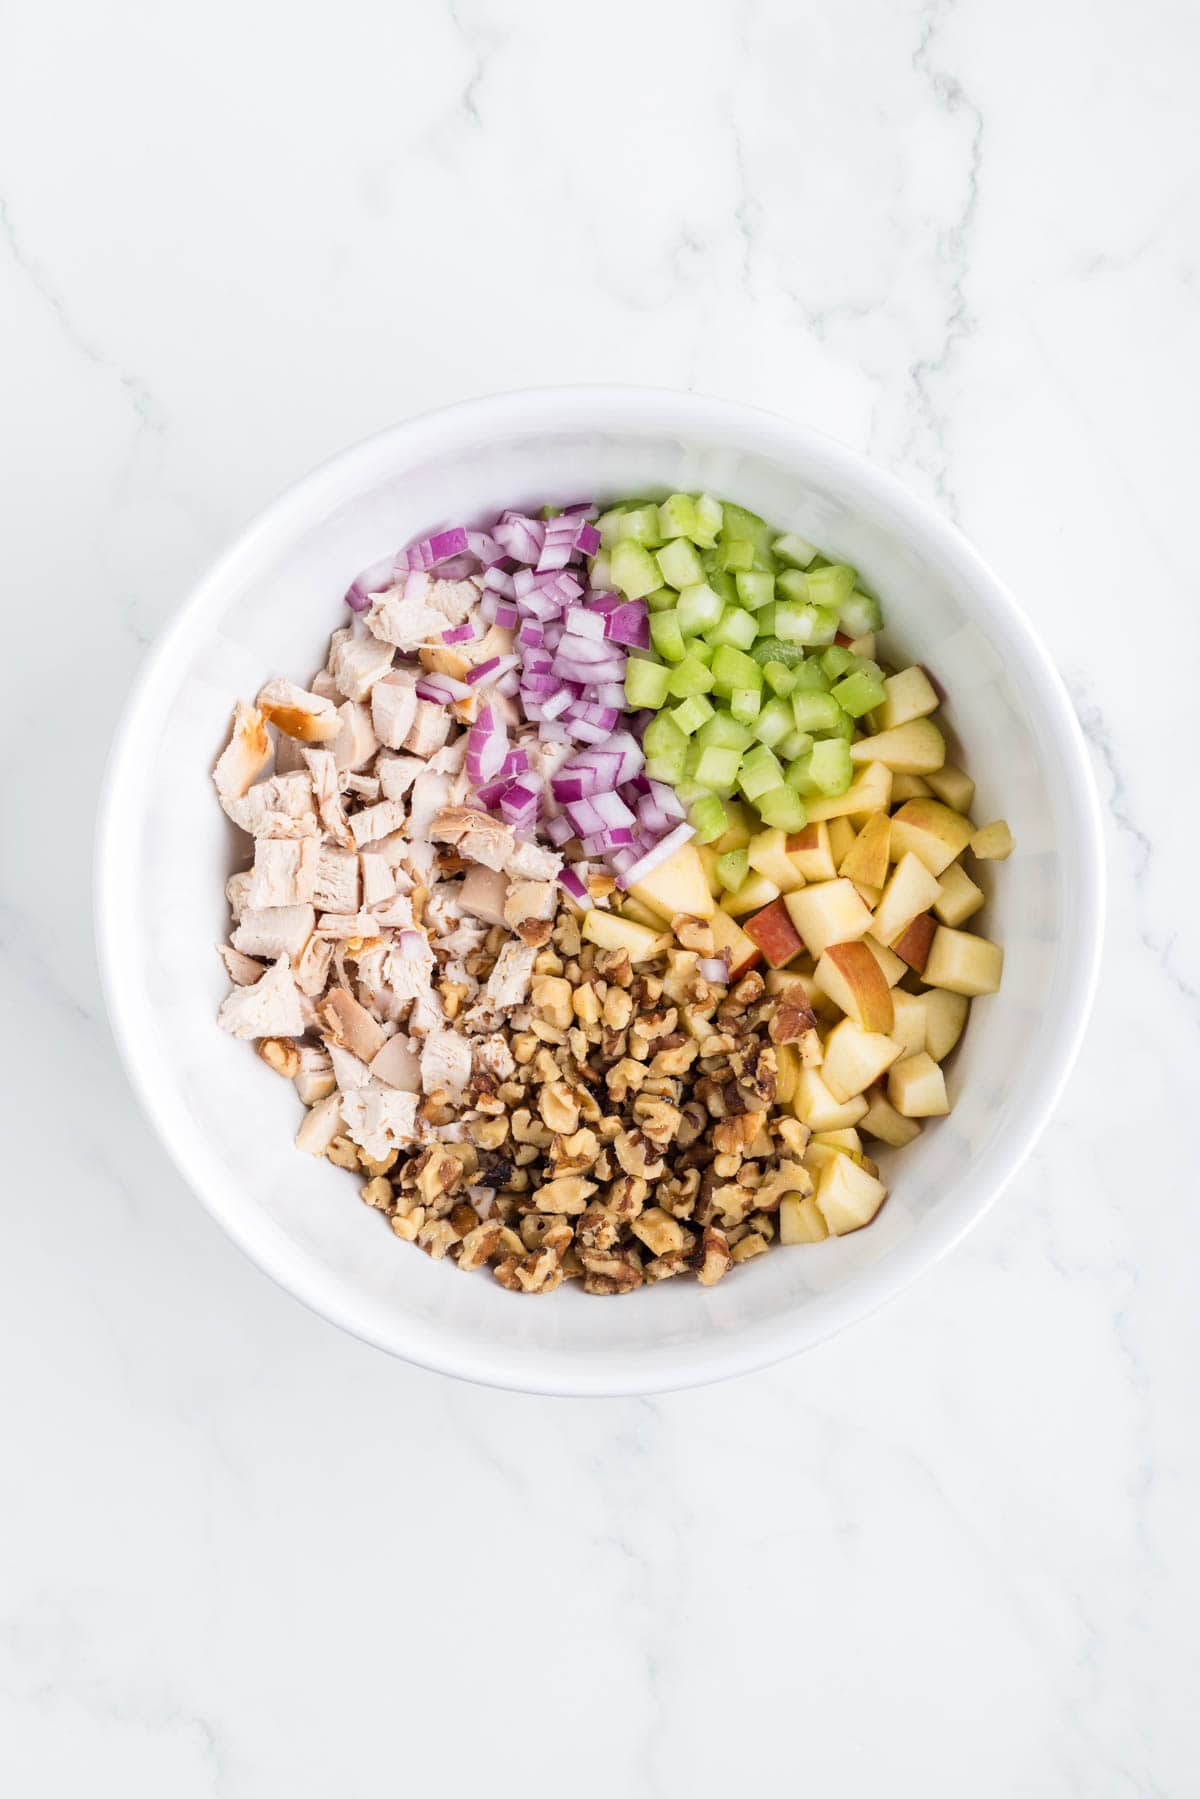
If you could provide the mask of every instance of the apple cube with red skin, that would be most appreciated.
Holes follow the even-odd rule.
[[[794,925],[782,898],[777,898],[746,922],[745,933],[761,951],[771,968],[780,968],[804,951],[804,943]]]
[[[728,953],[730,985],[734,984],[762,959],[762,953],[736,921],[723,908],[718,908],[709,922],[713,935],[716,954]]]
[[[817,982],[846,1015],[868,1031],[887,1033],[891,1031],[895,1017],[892,992],[878,961],[865,941],[857,941],[831,944],[819,958],[815,972]]]
[[[923,912],[912,920],[894,944],[894,952],[904,960],[915,972],[921,973],[925,968],[934,934],[938,926],[931,912]]]

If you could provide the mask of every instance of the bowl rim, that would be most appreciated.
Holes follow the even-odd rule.
[[[357,1338],[424,1368],[488,1386],[551,1396],[627,1396],[699,1386],[772,1365],[826,1340],[896,1297],[946,1256],[995,1203],[1036,1143],[1058,1103],[1081,1046],[1097,988],[1104,933],[1106,874],[1101,806],[1083,732],[1062,678],[1024,610],[954,523],[895,476],[826,433],[753,405],[688,391],[635,385],[575,384],[501,391],[427,410],[344,448],[287,487],[246,523],[223,553],[202,572],[141,663],[115,729],[101,783],[94,838],[93,927],[101,985],[114,1041],[136,1099],[171,1162],[217,1223],[259,1269],[312,1310]],[[352,1301],[324,1288],[305,1263],[287,1253],[188,1165],[162,1117],[152,1060],[139,1043],[124,995],[116,927],[118,840],[136,826],[123,797],[139,763],[139,739],[153,720],[156,696],[195,623],[224,591],[315,513],[326,494],[350,492],[403,445],[424,442],[429,451],[516,425],[577,423],[581,413],[593,429],[628,427],[640,417],[657,426],[749,437],[766,452],[821,461],[834,481],[843,476],[890,512],[908,518],[1018,640],[1036,681],[1032,701],[1053,737],[1071,799],[1078,877],[1078,912],[1062,1011],[1045,1052],[1045,1076],[1038,1102],[995,1165],[988,1184],[847,1286],[775,1325],[771,1340],[741,1332],[689,1347],[627,1352],[592,1368],[560,1363],[550,1349],[541,1368],[523,1352],[499,1352],[483,1337],[466,1349],[441,1343],[424,1328],[383,1333],[356,1315]]]

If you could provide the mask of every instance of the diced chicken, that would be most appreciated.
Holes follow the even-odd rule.
[[[314,889],[312,897],[315,905],[323,911],[352,914],[357,912],[359,904],[359,859],[353,850],[321,845],[318,850]]]
[[[341,793],[335,756],[331,750],[306,747],[302,751],[310,777],[313,796],[321,823],[326,833],[338,844],[348,848],[353,841]]]
[[[304,904],[263,909],[246,908],[232,936],[233,947],[248,955],[273,959],[286,956],[294,962],[299,957],[315,927],[316,917],[312,904]]]
[[[293,1078],[293,1084],[300,1099],[305,1106],[312,1107],[336,1091],[336,1081],[331,1067],[327,1066],[323,1071],[301,1069]]]
[[[436,964],[432,949],[422,932],[414,930],[403,930],[389,948],[385,964],[385,979],[401,1000],[413,1000],[432,993],[432,982]]]
[[[429,1030],[422,1047],[420,1063],[422,1088],[427,1095],[444,1091],[454,1102],[461,1098],[471,1072],[471,1051],[469,1041],[454,1030],[438,1027]]]
[[[404,1035],[399,1033],[388,1040],[370,1064],[370,1073],[377,1080],[389,1086],[409,1092],[419,1092],[421,1087],[421,1058]]]
[[[432,850],[429,842],[432,822],[446,804],[451,788],[451,778],[445,774],[426,767],[413,784],[407,835],[413,844],[429,850],[429,860],[425,863],[426,868],[432,864]]]
[[[392,1149],[400,1148],[418,1141],[420,1135],[416,1115],[418,1100],[417,1094],[373,1083],[369,1086],[341,1096],[341,1111],[347,1134],[374,1160],[385,1160]]]
[[[523,943],[511,941],[503,945],[486,987],[486,994],[495,1006],[503,1011],[522,1004],[528,993],[536,951]]]
[[[417,699],[413,723],[400,747],[423,758],[427,758],[445,743],[454,720],[451,710],[429,701]]]
[[[281,733],[276,737],[274,769],[276,775],[306,771],[305,752],[308,746]]]
[[[429,830],[433,840],[454,843],[463,857],[497,872],[503,870],[513,851],[514,839],[511,827],[483,812],[470,807],[447,807],[435,817]]]
[[[359,857],[362,880],[362,902],[364,907],[376,906],[389,899],[395,894],[397,885],[396,872],[386,856],[370,851],[362,851]]]
[[[250,908],[256,910],[303,905],[312,901],[314,897],[319,848],[314,836],[298,839],[256,838],[254,862],[249,898]]]
[[[289,736],[306,743],[327,743],[337,736],[341,724],[332,701],[282,678],[278,678],[266,684],[257,697],[257,705],[267,721]]]
[[[500,1032],[472,1040],[471,1047],[474,1064],[478,1071],[497,1082],[507,1080],[515,1070],[515,1062],[504,1036]]]
[[[222,1003],[218,1012],[218,1022],[223,1029],[240,1038],[295,1037],[302,1035],[305,1028],[300,996],[292,977],[289,958],[285,953],[252,985],[235,987]]]
[[[424,598],[426,604],[441,614],[444,622],[441,628],[452,627],[464,622],[477,606],[481,595],[481,586],[470,579],[455,580],[435,579],[428,584]]]
[[[332,675],[326,667],[316,673],[309,684],[309,691],[321,698],[328,699],[337,709],[342,699],[341,691]]]
[[[339,730],[330,747],[339,772],[356,771],[365,767],[377,753],[378,741],[372,725],[370,712],[367,705],[347,700],[338,710]]]
[[[543,790],[543,801],[547,815],[556,816],[561,810],[560,805],[554,800],[551,785],[552,779],[577,750],[572,743],[543,743],[536,736],[530,735],[521,739],[520,746],[528,756],[530,771]]]
[[[256,837],[286,838],[320,834],[311,779],[305,770],[271,776],[257,783],[240,799],[223,802],[226,813],[240,828]]]
[[[386,755],[380,754],[376,766],[376,772],[380,780],[383,797],[387,799],[401,799],[406,795],[417,777],[426,766],[422,759],[414,755]]]
[[[350,820],[350,826],[356,845],[360,848],[401,828],[405,821],[405,806],[402,800],[384,800],[373,806],[367,807],[353,815]]]
[[[333,944],[314,932],[309,938],[294,966],[296,983],[303,995],[313,999],[323,992],[328,981],[333,951]]]
[[[482,865],[475,865],[469,869],[463,879],[459,893],[459,903],[462,911],[490,925],[504,924],[504,908],[508,890],[508,879],[502,872],[490,869]]]
[[[416,651],[422,644],[439,641],[447,625],[447,613],[426,603],[422,598],[405,599],[401,590],[392,589],[377,598],[366,616],[367,627],[375,637],[406,652]]]
[[[398,892],[373,908],[369,915],[373,932],[381,928],[400,930],[411,929],[414,925],[411,899],[406,893]]]
[[[221,944],[216,947],[228,974],[235,985],[242,986],[253,985],[265,971],[265,964],[246,955],[226,944]]]
[[[360,637],[350,635],[335,647],[330,658],[330,672],[341,693],[348,701],[361,702],[367,700],[374,686],[387,675],[393,664],[394,649],[371,634]]]
[[[335,1092],[322,1099],[308,1111],[295,1138],[295,1146],[304,1152],[316,1156],[323,1156],[336,1138],[344,1133],[345,1125],[341,1110],[341,1095]]]
[[[351,772],[342,777],[345,791],[369,803],[377,803],[381,797],[381,784],[377,776]]]
[[[556,884],[546,881],[518,880],[511,883],[504,909],[503,920],[513,931],[529,920],[545,921],[553,918],[557,907]]]
[[[371,695],[371,713],[373,728],[380,742],[392,750],[402,749],[415,720],[418,701],[415,688],[415,676],[397,671],[375,686]]]
[[[319,914],[316,923],[317,934],[335,945],[342,945],[354,939],[370,937],[378,929],[374,914],[361,911],[351,913],[328,912]]]
[[[518,841],[514,845],[504,866],[508,874],[515,879],[524,879],[542,881],[554,881],[563,868],[563,857],[555,851],[545,849],[532,842]]]
[[[371,1077],[367,1064],[350,1051],[332,1043],[329,1046],[329,1055],[336,1085],[341,1093],[353,1092],[369,1084]]]
[[[231,739],[214,767],[213,779],[222,803],[242,798],[264,768],[271,755],[271,741],[263,714],[259,709],[239,702],[234,711]]]
[[[246,870],[235,873],[228,878],[225,885],[225,893],[235,925],[240,921],[249,903],[249,896],[252,879],[252,871]]]
[[[369,1063],[384,1045],[385,1035],[378,1021],[344,988],[335,988],[328,994],[318,1010],[320,1021],[327,1034],[326,1045],[332,1054],[333,1047],[348,1049],[364,1063]]]

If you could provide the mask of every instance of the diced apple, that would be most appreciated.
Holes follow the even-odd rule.
[[[911,921],[894,944],[895,953],[919,974],[924,970],[935,931],[938,927],[931,912],[923,912]]]
[[[934,903],[933,909],[940,922],[951,927],[959,927],[984,905],[984,894],[966,872],[961,863],[956,861],[951,863],[940,876],[939,897]]]
[[[811,1010],[827,1023],[836,1023],[842,1015],[841,1010],[824,989],[820,987],[812,974],[792,967],[787,969],[769,970],[765,977],[767,994],[778,996],[794,985],[800,988],[805,1002]],[[817,1065],[806,1051],[806,1046],[802,1045],[802,1057],[808,1065]]]
[[[826,1039],[822,1078],[835,1100],[843,1103],[866,1090],[901,1056],[900,1046],[887,1036],[865,1030],[847,1017],[831,1031]]]
[[[914,918],[931,907],[938,894],[938,882],[916,855],[910,852],[901,858],[884,890],[871,927],[872,934],[884,945],[892,947]]]
[[[750,867],[770,879],[781,893],[796,890],[805,884],[805,879],[787,852],[787,835],[782,829],[772,828],[758,832],[749,842],[748,853]]]
[[[815,882],[834,879],[837,871],[831,851],[828,823],[822,822],[808,824],[802,831],[787,835],[786,844],[787,854],[805,881]]]
[[[895,1062],[888,1076],[887,1093],[889,1102],[903,1117],[912,1118],[946,1115],[950,1110],[942,1070],[926,1051]]]
[[[845,1155],[838,1155],[821,1169],[815,1196],[816,1204],[832,1235],[844,1235],[863,1227],[875,1217],[888,1193],[883,1183]]]
[[[805,801],[809,822],[828,820],[840,816],[867,816],[876,811],[886,810],[890,803],[892,772],[882,759],[878,761],[856,754],[861,750],[867,750],[879,738],[868,738],[851,747],[851,760],[867,762],[863,772],[842,795],[829,798],[810,798]]]
[[[1015,847],[1015,841],[1008,823],[1002,819],[990,823],[977,830],[970,840],[970,850],[979,860],[1006,860]]]
[[[732,985],[761,960],[761,952],[729,914],[719,907],[709,921],[713,934],[716,954],[728,951],[730,982]]]
[[[655,932],[632,920],[598,907],[593,907],[583,916],[582,937],[601,948],[611,950],[626,950],[632,963],[648,961],[665,952],[672,942],[670,934]]]
[[[661,922],[655,913],[635,899],[627,896],[621,899],[619,909],[620,915],[657,932],[661,930]]]
[[[813,1194],[804,1197],[794,1194],[785,1194],[779,1206],[779,1232],[781,1245],[790,1246],[815,1243],[826,1239],[830,1233]]]
[[[917,798],[905,802],[892,817],[890,826],[892,859],[898,862],[906,852],[915,854],[934,876],[939,876],[959,856],[970,841],[973,828],[970,821],[938,800],[930,798]]]
[[[777,1068],[776,1085],[776,1104],[781,1107],[788,1107],[794,1096],[802,1064],[798,1048],[794,1043],[776,1045],[775,1051]]]
[[[894,1042],[900,1046],[901,1056],[912,1055],[926,1049],[926,1010],[922,996],[911,994],[902,989],[897,989],[892,995],[894,1010],[894,1022],[889,1034]]]
[[[719,856],[713,845],[707,844],[695,845],[703,869],[710,894],[716,899],[720,899],[723,889],[717,875],[716,868]]]
[[[893,994],[879,963],[866,942],[856,940],[831,944],[819,958],[815,972],[816,982],[846,1016],[868,1031],[890,1034],[894,1020]]]
[[[941,768],[945,761],[945,741],[940,729],[928,718],[920,718],[892,729],[883,731],[851,745],[850,754],[853,763],[882,763],[895,772],[926,775]]]
[[[863,940],[878,963],[889,986],[894,988],[907,972],[907,965],[892,950],[881,943],[874,934],[868,933]]]
[[[689,842],[681,845],[671,856],[629,889],[630,894],[667,922],[682,913],[709,919],[716,908],[696,846]]]
[[[938,1062],[943,1061],[957,1043],[962,1033],[969,1012],[970,1000],[964,996],[940,988],[930,988],[915,996],[914,1000],[923,1010],[925,1017],[925,1050]]]
[[[757,873],[751,873],[735,893],[725,895],[721,905],[732,917],[739,918],[760,910],[779,896],[779,888],[765,876]]]
[[[892,794],[892,803],[896,805],[913,798],[924,797],[932,795],[933,790],[929,782],[923,776],[897,773],[893,775]]]
[[[936,711],[940,703],[938,695],[925,672],[919,665],[913,665],[884,680],[885,700],[878,709],[881,730],[890,730],[929,715]]]
[[[760,827],[757,815],[746,803],[726,798],[723,802],[727,821],[726,829],[710,846],[718,855],[747,846]]]
[[[927,985],[970,997],[995,993],[1000,988],[1003,965],[1003,950],[986,938],[940,925],[936,930],[922,977]]]
[[[881,890],[888,877],[891,828],[888,816],[881,812],[873,815],[858,833],[838,866],[839,874],[854,881],[857,886],[867,885]]]
[[[872,915],[848,880],[836,879],[811,885],[784,896],[784,902],[794,924],[810,954],[818,958],[830,944],[857,940],[872,928]]]
[[[787,910],[784,900],[781,896],[748,919],[745,926],[745,933],[762,951],[765,959],[772,968],[780,968],[804,951],[805,946]]]
[[[868,1110],[861,1122],[862,1130],[892,1147],[903,1148],[920,1134],[921,1126],[917,1120],[903,1117],[890,1103],[882,1093],[876,1092],[872,1097]]]
[[[861,1154],[863,1147],[858,1131],[853,1126],[839,1130],[820,1134],[814,1141],[820,1141],[844,1153]]]
[[[867,1100],[860,1095],[841,1103],[832,1094],[821,1076],[814,1068],[804,1067],[798,1078],[792,1104],[793,1113],[814,1132],[835,1130],[855,1125],[867,1110]]]
[[[958,812],[965,814],[969,812],[974,799],[975,783],[961,769],[947,762],[940,770],[929,772],[928,784],[935,795]]]
[[[839,866],[852,847],[857,834],[856,827],[847,815],[833,818],[828,821],[830,848],[835,867]]]

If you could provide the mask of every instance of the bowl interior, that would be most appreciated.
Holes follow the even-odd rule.
[[[880,1302],[956,1238],[995,1193],[1032,1141],[1065,1076],[1089,997],[1101,897],[1091,790],[1070,708],[1017,610],[960,539],[892,482],[840,447],[765,415],[687,397],[585,390],[477,402],[404,426],[341,457],[275,503],[203,583],[147,667],[115,754],[99,856],[100,946],[117,1035],[142,1098],[181,1170],[229,1232],[266,1270],[317,1309],[378,1345],[454,1374],[547,1391],[619,1391],[689,1383],[765,1362],[817,1339]],[[946,715],[977,788],[975,818],[1008,817],[1019,849],[994,880],[984,925],[1007,952],[1003,992],[979,1003],[947,1073],[955,1110],[900,1156],[881,1155],[892,1195],[870,1230],[816,1247],[767,1256],[710,1292],[678,1280],[601,1307],[570,1287],[543,1301],[519,1301],[483,1274],[468,1278],[396,1241],[344,1172],[302,1156],[291,1147],[301,1111],[293,1089],[214,1024],[226,981],[213,947],[228,930],[221,884],[243,848],[217,806],[208,771],[225,738],[232,704],[276,673],[304,679],[320,666],[349,576],[420,531],[516,505],[702,488],[736,500],[855,564],[884,603],[889,660],[924,660],[949,692]]]

